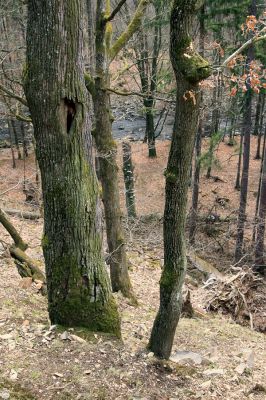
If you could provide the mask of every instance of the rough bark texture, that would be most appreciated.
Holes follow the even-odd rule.
[[[28,0],[27,69],[25,79],[25,90],[34,126],[37,156],[41,173],[44,205],[44,233],[42,243],[45,260],[48,294],[48,306],[51,322],[68,326],[83,326],[91,330],[108,332],[120,336],[120,323],[116,304],[112,296],[107,272],[103,260],[102,252],[101,219],[99,201],[99,191],[94,168],[91,148],[92,144],[88,114],[88,101],[84,78],[82,25],[82,0]]]
[[[122,214],[120,205],[118,179],[118,167],[116,162],[117,148],[116,144],[112,136],[112,122],[113,120],[110,103],[110,93],[104,88],[109,87],[109,69],[106,45],[106,37],[110,32],[107,30],[111,27],[104,22],[103,2],[99,0],[97,4],[96,29],[96,41],[95,45],[96,53],[96,70],[95,89],[92,94],[94,106],[95,122],[94,136],[97,149],[102,188],[102,197],[104,206],[107,240],[108,244],[110,269],[112,288],[114,292],[121,291],[124,296],[134,299],[133,292],[128,272],[128,265],[126,253],[126,248],[125,237],[122,224]]]
[[[235,189],[238,190],[240,190],[241,186],[240,180],[241,176],[241,168],[243,152],[243,138],[244,140],[243,131],[241,134],[240,141],[239,154],[238,158],[237,173],[235,185]]]
[[[187,196],[192,155],[195,133],[197,128],[200,98],[199,82],[210,75],[210,69],[208,63],[198,54],[194,51],[189,33],[192,25],[192,20],[197,8],[198,1],[194,0],[175,0],[172,7],[171,22],[170,55],[177,83],[176,111],[172,142],[166,172],[166,198],[164,214],[164,267],[160,283],[160,307],[153,326],[149,346],[156,356],[163,358],[169,358],[174,338],[176,328],[181,312],[182,297],[181,292],[186,270],[186,258],[185,227]],[[196,106],[192,101],[196,99]]]
[[[265,95],[264,93],[260,93],[260,97],[262,97],[262,98],[260,106],[260,112],[258,117],[256,113],[256,117],[255,124],[258,124],[257,132],[256,134],[258,135],[257,142],[257,148],[256,152],[255,159],[261,159],[261,141],[263,133],[262,134],[263,126],[264,113],[265,101]],[[255,128],[254,130],[254,136],[255,134]]]
[[[240,202],[238,216],[237,235],[235,253],[235,262],[239,261],[243,255],[244,231],[245,227],[246,215],[247,198],[248,192],[249,174],[250,154],[250,128],[252,125],[252,90],[250,82],[250,79],[246,79],[246,87],[245,100],[243,108],[243,139],[244,143],[243,160],[242,175],[241,179]],[[254,47],[250,46],[247,53],[246,68],[246,72],[249,74],[250,64],[254,58]],[[257,11],[256,0],[251,0],[249,8],[249,15],[256,15]]]
[[[261,175],[260,190],[258,195],[259,197],[259,206],[257,224],[257,233],[255,249],[255,265],[254,267],[255,271],[262,273],[260,274],[265,274],[266,268],[264,253],[264,247],[265,227],[266,205],[266,164],[265,143],[265,139],[264,141],[263,158],[263,162]]]
[[[199,123],[198,130],[196,138],[195,147],[195,164],[193,181],[192,198],[192,204],[190,212],[189,231],[189,240],[190,244],[195,244],[195,235],[197,226],[198,204],[199,197],[200,179],[201,162],[200,162],[202,142],[203,130],[204,132],[203,123],[203,115],[201,115],[199,119]],[[200,19],[199,46],[199,54],[204,58],[205,42],[204,44],[205,36],[205,6],[202,6],[199,19]],[[203,102],[203,92],[201,92],[201,105]]]
[[[135,218],[136,216],[135,198],[134,183],[134,170],[132,160],[132,156],[131,147],[129,143],[125,142],[122,143],[123,155],[123,171],[125,187],[126,200],[126,204],[128,216],[129,217]]]

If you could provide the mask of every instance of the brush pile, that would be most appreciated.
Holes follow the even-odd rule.
[[[220,312],[220,313],[229,315],[238,323],[245,326],[249,325],[254,330],[262,332],[266,332],[266,283],[264,278],[252,272],[251,267],[243,267],[239,268],[232,268],[232,273],[221,280],[211,278],[204,284],[208,292],[205,305],[207,311]]]

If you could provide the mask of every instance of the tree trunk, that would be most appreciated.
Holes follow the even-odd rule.
[[[20,152],[19,142],[18,138],[17,131],[14,120],[11,120],[11,123],[13,131],[15,142],[16,147],[17,151],[18,159],[20,160],[22,159],[21,150]]]
[[[157,156],[156,152],[155,141],[155,132],[153,108],[154,106],[154,99],[152,98],[146,98],[148,99],[144,99],[144,103],[146,120],[146,126],[145,137],[147,138],[148,148],[148,155],[151,159],[152,158]]]
[[[243,133],[242,131],[240,138],[240,142],[239,153],[237,169],[237,174],[236,178],[235,187],[236,190],[240,190],[241,186],[240,182],[241,174],[241,168],[243,152],[243,140],[244,138]]]
[[[259,208],[258,216],[257,231],[257,235],[255,249],[255,264],[254,268],[256,272],[260,272],[261,274],[265,274],[265,268],[264,247],[265,227],[266,205],[266,163],[265,144],[264,140],[263,161],[263,165],[261,181],[260,195]]]
[[[16,163],[14,150],[13,145],[12,133],[12,129],[10,120],[8,120],[8,127],[9,133],[10,145],[12,161],[12,166],[14,170],[16,167]]]
[[[195,166],[193,183],[192,198],[192,205],[190,213],[189,234],[189,241],[192,246],[195,242],[195,234],[197,225],[198,205],[199,194],[200,180],[200,175],[201,165],[200,161],[201,153],[202,142],[203,126],[203,115],[200,115],[198,130],[196,138],[195,149]],[[205,47],[204,43],[205,37],[205,8],[204,4],[201,8],[200,16],[199,17],[200,21],[199,44],[199,54],[204,58]],[[203,105],[203,92],[201,92],[201,97],[200,101]]]
[[[256,107],[255,123],[254,128],[253,135],[256,136],[259,134],[260,117],[262,110],[262,104],[263,94],[261,91],[258,96]]]
[[[96,70],[95,89],[93,92],[93,97],[95,121],[95,131],[94,136],[99,158],[100,173],[102,186],[102,195],[104,207],[107,237],[112,288],[114,292],[121,291],[123,295],[135,300],[128,272],[128,265],[126,251],[126,245],[124,231],[122,224],[122,214],[120,204],[118,180],[118,168],[116,160],[117,151],[117,147],[112,135],[112,123],[113,119],[111,111],[110,100],[110,95],[105,88],[109,86],[109,66],[105,51],[105,44],[106,26],[103,21],[102,6],[102,2],[98,1],[97,7],[96,38],[95,46],[96,52]]]
[[[128,217],[135,218],[136,216],[135,198],[134,183],[134,177],[132,159],[131,147],[129,143],[125,142],[122,143],[123,155],[123,170],[125,186],[126,200],[126,204],[128,215]]]
[[[28,157],[28,153],[27,142],[25,132],[24,122],[22,121],[21,120],[20,126],[22,139],[23,141],[23,159],[25,160],[26,157]]]
[[[198,203],[199,195],[200,175],[200,171],[201,167],[200,163],[201,151],[202,136],[203,128],[203,122],[202,117],[199,122],[198,133],[197,131],[195,150],[195,166],[193,184],[192,200],[192,204],[190,212],[189,235],[189,241],[192,246],[195,242],[195,234],[197,225]]]
[[[148,348],[157,356],[163,358],[169,358],[176,328],[181,312],[182,296],[181,292],[186,270],[186,260],[185,227],[187,196],[189,180],[189,174],[193,149],[195,133],[197,128],[200,100],[200,93],[199,82],[210,75],[210,69],[208,63],[194,51],[190,35],[193,17],[197,7],[197,0],[175,0],[171,14],[170,55],[176,79],[177,87],[175,121],[171,146],[166,173],[166,195],[164,215],[164,267],[160,283],[160,307],[153,326]]]
[[[266,126],[265,128],[263,144],[263,152],[261,162],[259,180],[258,191],[256,200],[256,204],[255,213],[253,230],[252,241],[253,245],[254,245],[256,241],[257,229],[258,219],[258,215],[260,203],[261,191],[263,174],[264,162],[265,153],[266,135]]]
[[[244,142],[243,163],[241,182],[240,198],[240,202],[238,215],[237,234],[235,253],[235,262],[239,261],[243,255],[243,251],[244,233],[246,217],[246,210],[248,190],[249,176],[250,152],[250,128],[252,125],[252,90],[250,82],[250,79],[246,79],[246,88],[245,99],[243,109],[243,138]],[[248,50],[246,64],[246,70],[249,74],[250,64],[254,58],[254,49],[251,45]],[[250,14],[248,15],[256,15],[256,0],[251,0],[251,4],[249,8]]]
[[[262,134],[263,122],[264,114],[265,98],[265,94],[260,93],[261,96],[262,94],[262,99],[260,108],[260,112],[258,126],[257,137],[258,135],[257,142],[257,148],[256,152],[255,159],[261,159],[261,144]],[[257,115],[256,117],[256,123],[257,121]],[[255,136],[255,133],[254,134]]]
[[[41,173],[44,207],[44,234],[42,242],[46,268],[49,315],[52,323],[67,326],[83,326],[90,330],[107,332],[120,336],[120,323],[116,303],[113,299],[102,252],[101,217],[98,186],[93,162],[87,94],[84,79],[82,19],[83,11],[82,0],[28,0],[27,57],[27,74],[25,84],[25,90],[33,122],[37,157]]]

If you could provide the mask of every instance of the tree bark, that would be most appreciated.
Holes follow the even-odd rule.
[[[98,185],[94,168],[88,111],[88,99],[84,79],[82,17],[84,11],[82,0],[28,0],[27,52],[27,73],[25,79],[25,91],[32,118],[36,143],[36,151],[41,173],[44,207],[44,234],[42,242],[46,269],[49,315],[52,323],[67,326],[82,326],[94,331],[102,331],[120,336],[120,322],[116,304],[112,295],[106,268],[104,264],[102,250],[101,217]]]
[[[260,188],[258,195],[259,197],[259,202],[258,219],[256,218],[255,220],[257,224],[257,231],[255,249],[255,260],[254,271],[262,273],[260,274],[265,274],[265,269],[266,267],[264,253],[264,247],[265,227],[266,205],[266,159],[265,146],[266,142],[264,137],[263,161]]]
[[[112,288],[114,292],[121,291],[123,295],[130,298],[135,301],[135,299],[130,281],[128,270],[128,264],[126,252],[126,244],[124,230],[122,224],[122,214],[120,204],[118,180],[118,168],[116,160],[117,151],[117,147],[112,135],[112,124],[113,120],[110,103],[110,93],[104,88],[109,87],[109,80],[110,82],[108,59],[106,52],[106,45],[107,25],[104,21],[103,5],[101,0],[98,0],[96,14],[96,40],[95,44],[96,58],[96,72],[95,87],[92,94],[94,107],[95,123],[94,137],[97,149],[102,188],[102,197],[104,206],[107,240],[108,244],[110,269]]]
[[[200,159],[201,155],[202,139],[204,129],[203,126],[203,115],[200,115],[199,122],[198,130],[196,138],[195,147],[195,165],[193,181],[192,198],[192,206],[190,211],[189,234],[189,241],[192,246],[195,242],[195,236],[197,224],[198,206],[199,195],[200,181],[200,174],[201,166]],[[205,51],[205,46],[204,42],[205,38],[205,8],[204,4],[201,8],[199,19],[200,19],[199,46],[199,53],[203,58]],[[203,92],[201,92],[201,97],[200,101],[203,105]]]
[[[257,148],[256,152],[255,159],[261,159],[261,143],[262,135],[263,121],[264,113],[265,99],[265,95],[264,93],[260,93],[260,97],[261,95],[262,97],[260,108],[260,113],[258,119],[257,141]],[[257,122],[257,114],[256,116],[256,124]],[[254,136],[255,134],[255,129],[254,131]]]
[[[164,215],[164,267],[160,283],[160,307],[154,323],[148,347],[160,358],[169,358],[176,328],[181,313],[182,303],[182,287],[186,270],[186,255],[185,232],[186,209],[190,170],[195,134],[197,128],[200,100],[200,93],[199,82],[210,75],[209,64],[198,54],[194,51],[190,34],[193,17],[196,12],[198,3],[196,0],[175,0],[172,9],[170,27],[170,55],[176,79],[177,87],[175,119],[171,146],[166,173],[166,195]]]
[[[238,215],[237,234],[235,253],[235,262],[239,261],[243,255],[243,251],[244,233],[246,217],[246,210],[248,191],[249,175],[250,153],[250,128],[252,125],[252,90],[250,82],[250,79],[246,79],[246,88],[245,99],[243,109],[243,132],[242,132],[244,143],[243,160],[242,175],[241,179],[240,202]],[[254,47],[250,46],[248,50],[246,64],[246,70],[248,74],[249,72],[250,64],[254,58]],[[249,9],[250,15],[256,15],[256,0],[252,0]]]
[[[4,211],[0,209],[0,222],[11,236],[16,246],[17,247],[22,250],[26,250],[28,246],[23,240],[18,232],[11,222],[9,221],[8,217]]]
[[[125,186],[126,201],[126,205],[129,219],[130,218],[135,218],[136,216],[135,198],[134,183],[134,177],[132,159],[131,147],[129,143],[125,142],[122,143],[123,155],[123,170]]]

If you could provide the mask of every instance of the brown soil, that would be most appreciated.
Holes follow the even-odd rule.
[[[117,299],[121,310],[123,342],[77,329],[68,333],[87,339],[83,341],[74,336],[70,341],[60,328],[50,331],[45,298],[40,295],[34,285],[27,289],[21,288],[21,281],[11,259],[7,256],[0,259],[1,278],[0,287],[0,398],[23,399],[132,399],[164,400],[169,399],[195,400],[200,399],[256,399],[261,400],[265,398],[265,377],[266,373],[265,358],[265,335],[240,326],[224,316],[207,314],[202,310],[204,289],[191,286],[193,305],[201,311],[198,318],[181,320],[176,333],[173,351],[188,350],[199,353],[205,357],[204,363],[198,366],[159,362],[145,350],[156,311],[158,307],[160,268],[161,260],[163,256],[161,222],[150,214],[163,214],[164,190],[163,172],[166,164],[169,142],[159,142],[158,147],[158,159],[148,160],[146,144],[132,143],[135,168],[137,206],[138,214],[146,216],[127,226],[129,245],[129,257],[132,265],[131,278],[140,307],[132,307],[118,294]],[[218,154],[222,169],[214,171],[224,182],[215,182],[202,177],[201,194],[201,215],[208,214],[211,210],[223,217],[233,214],[238,208],[239,193],[234,190],[234,183],[237,159],[233,148],[221,143]],[[23,180],[23,161],[17,162],[18,168],[13,171],[8,149],[0,152],[0,184],[1,206],[8,208],[35,210],[32,206],[26,204],[22,186]],[[210,237],[203,232],[207,223],[203,222],[198,234],[196,248],[221,269],[230,264],[234,239],[230,238],[230,223],[222,227],[218,236]],[[40,241],[42,230],[42,220],[32,221],[12,217],[12,220],[30,246],[28,252],[32,257],[42,260]],[[255,203],[254,193],[257,189],[259,162],[252,159],[248,213],[248,220],[251,224]],[[35,165],[33,155],[26,162],[26,176],[34,181]],[[215,202],[217,196],[229,198],[229,202],[222,206]],[[0,228],[0,241],[10,243],[8,235]],[[122,201],[124,188],[121,175],[120,187]],[[240,367],[248,361],[247,367],[242,372]],[[253,140],[253,153],[256,144]],[[119,150],[119,159],[121,164],[121,154]],[[251,234],[249,229],[246,240]],[[221,243],[225,246],[222,253]]]

